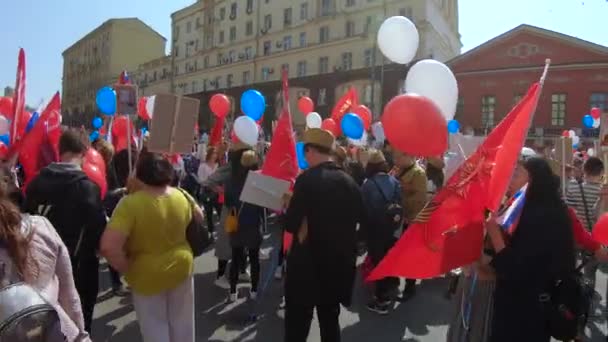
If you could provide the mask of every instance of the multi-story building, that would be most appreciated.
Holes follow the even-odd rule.
[[[500,35],[457,57],[448,62],[458,80],[459,90],[459,99],[456,116],[463,126],[475,130],[479,135],[491,131],[522,97],[530,85],[539,80],[547,58],[551,59],[551,64],[538,105],[530,133],[537,145],[543,145],[566,130],[574,129],[583,137],[597,136],[597,129],[583,129],[582,118],[593,106],[608,112],[608,47],[603,46],[560,33],[528,25],[521,25]]]
[[[143,22],[136,18],[125,18],[121,19],[110,19],[86,35],[63,52],[64,64],[63,71],[62,112],[67,122],[81,123],[88,122],[98,111],[95,102],[95,96],[98,89],[106,85],[110,85],[116,82],[121,71],[135,71],[140,64],[165,55],[166,39]]]
[[[377,29],[385,18],[396,15],[407,16],[415,22],[421,37],[417,58],[432,58],[445,61],[459,54],[461,47],[458,25],[457,0],[307,0],[289,1],[267,0],[200,0],[190,6],[172,14],[172,56],[163,60],[165,64],[142,65],[138,72],[138,81],[146,80],[144,88],[167,89],[176,93],[200,98],[203,113],[208,114],[206,110],[208,97],[217,92],[223,92],[230,96],[235,104],[234,112],[238,113],[238,98],[245,89],[253,87],[261,91],[267,98],[268,107],[266,120],[272,120],[279,106],[275,106],[279,91],[281,70],[286,67],[290,76],[292,111],[296,125],[303,124],[305,116],[296,112],[294,104],[299,95],[307,94],[316,102],[318,111],[323,115],[327,115],[334,100],[352,86],[358,89],[361,100],[378,113],[382,105],[402,88],[406,67],[387,64],[375,44]],[[151,82],[154,73],[158,74],[161,70],[174,70],[164,79]],[[203,115],[201,127],[208,127],[208,117]]]

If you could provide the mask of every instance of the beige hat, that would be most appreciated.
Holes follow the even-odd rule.
[[[369,158],[368,163],[373,164],[378,164],[386,162],[386,160],[383,153],[380,151],[375,149],[371,149],[370,151],[369,149]]]
[[[237,151],[249,149],[253,149],[252,148],[251,146],[239,141],[240,142],[233,142],[230,146],[230,151]]]
[[[247,151],[246,151],[242,154],[240,162],[243,167],[250,167],[256,165],[258,162],[258,158],[256,154],[253,150],[249,150]]]
[[[445,163],[442,158],[438,157],[427,157],[426,159],[427,163],[438,169],[442,169],[445,167]]]
[[[303,138],[303,142],[306,144],[310,144],[326,148],[333,151],[335,141],[334,137],[329,131],[317,128],[313,128],[305,131]]]

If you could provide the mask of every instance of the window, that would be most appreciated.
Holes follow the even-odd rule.
[[[186,58],[190,57],[189,44],[190,43],[186,43],[184,47],[185,47],[185,56]]]
[[[253,11],[253,0],[247,0],[246,9],[247,13],[252,13]]]
[[[251,76],[250,71],[244,71],[242,76],[243,80],[242,79],[243,85],[247,85],[249,84],[251,80]]]
[[[348,52],[342,54],[342,63],[341,68],[342,66],[342,70],[351,70],[352,68],[352,53]]]
[[[247,36],[251,36],[253,33],[253,23],[252,21],[248,21],[246,24],[246,34]]]
[[[230,19],[234,20],[235,18],[236,20],[237,12],[237,3],[235,2],[231,4],[230,11]]]
[[[214,81],[215,85],[216,88],[220,88],[221,86],[221,76],[216,76]]]
[[[320,28],[319,35],[319,42],[321,43],[325,43],[329,41],[329,28],[328,26],[324,26]]]
[[[321,0],[321,16],[328,16],[332,14],[333,14],[333,0]]]
[[[370,84],[368,84],[364,86],[363,91],[363,102],[367,105],[371,104],[372,102],[372,94],[373,96],[372,85]]]
[[[229,53],[228,57],[230,61],[231,62],[235,62],[236,60],[236,52],[234,50],[230,50],[232,51],[229,51]]]
[[[552,103],[551,112],[551,124],[554,126],[564,126],[566,111],[566,105],[567,95],[563,93],[555,93],[557,94],[552,94],[551,99]]]
[[[222,30],[220,31],[219,32],[219,44],[223,44],[224,42],[224,31]]]
[[[455,119],[459,119],[459,118],[463,117],[464,113],[464,98],[463,96],[459,96],[457,102],[457,106],[455,115]]]
[[[402,16],[406,17],[411,19],[413,15],[412,14],[412,8],[410,7],[406,7],[408,8],[400,8],[399,11],[399,15]]]
[[[179,39],[180,33],[180,26],[176,26],[175,29],[174,35],[175,35],[174,39],[177,40]]]
[[[372,66],[374,61],[373,60],[374,56],[373,55],[373,49],[366,49],[364,52],[364,63],[365,67],[370,67]]]
[[[266,67],[263,67],[262,70],[262,79],[263,81],[267,81],[269,80],[270,68]]]
[[[373,21],[372,16],[367,16],[366,19],[365,27],[365,31],[366,35],[370,31],[372,27],[372,23]]]
[[[300,19],[303,20],[307,20],[308,18],[308,3],[304,2],[306,3],[302,3],[300,7]]]
[[[515,94],[513,98],[513,106],[514,106],[520,102],[523,97],[523,94]]]
[[[202,86],[202,91],[206,91],[207,89],[208,80],[207,79],[203,79]]]
[[[174,73],[176,76],[179,75],[179,65],[177,65],[176,64]]]
[[[598,93],[592,93],[590,97],[590,108],[598,108],[602,110],[603,111],[608,111],[608,93],[602,93],[596,92]]]
[[[326,93],[326,88],[320,88],[319,91],[318,99],[317,100],[317,104],[320,106],[326,105],[327,104]]]
[[[299,36],[299,46],[302,47],[306,47],[306,32],[301,32]]]
[[[319,74],[323,74],[328,72],[329,70],[329,58],[327,57],[323,57],[319,58]]]
[[[204,68],[208,68],[209,66],[209,56],[205,56],[204,59]]]
[[[191,88],[193,93],[197,92],[197,81],[192,81]]]
[[[351,37],[355,35],[355,24],[354,22],[349,20],[349,21],[346,22],[345,30],[346,34],[346,37]]]
[[[297,67],[297,76],[300,77],[304,77],[306,76],[307,62],[305,61],[299,61]]]
[[[192,24],[191,22],[187,22],[186,27],[186,31],[187,33],[191,33],[192,28]]]
[[[227,88],[228,88],[232,87],[233,81],[233,74],[228,74],[227,76],[226,83]]]
[[[195,60],[194,63],[194,70],[197,71],[198,69],[198,60]],[[155,77],[156,79],[156,75],[155,73]]]
[[[175,57],[179,57],[179,46],[176,45],[174,48],[175,48]]]
[[[346,0],[346,6],[349,7],[355,6],[355,0]]]
[[[281,71],[285,70],[288,76],[289,76],[290,67],[288,63],[286,63],[281,65]]]
[[[253,57],[252,47],[246,47],[245,52],[245,59],[249,59]]]
[[[195,44],[195,51],[198,51],[199,47],[199,39],[196,39]]]
[[[236,26],[232,26],[230,29],[230,41],[233,42],[236,40]]]
[[[494,126],[494,120],[495,114],[496,100],[495,96],[483,96],[482,99],[481,109],[482,111],[482,124],[483,128],[488,128]]]
[[[271,41],[265,41],[264,44],[264,56],[270,55],[271,51]]]
[[[290,26],[292,23],[292,8],[286,8],[288,9],[284,9],[284,26]]]
[[[219,9],[221,10],[219,12],[220,20],[220,21],[225,19],[226,11],[227,10],[223,7]]]
[[[222,53],[218,53],[217,58],[217,65],[222,65],[223,63],[223,59],[224,57]]]
[[[272,26],[272,15],[269,14],[265,16],[264,21],[264,27],[266,30],[270,30]]]
[[[196,28],[198,29],[201,25],[201,21],[200,19],[202,18],[198,17],[200,18],[196,18]]]
[[[286,50],[291,49],[292,41],[292,37],[290,36],[285,36],[283,39],[283,49]]]

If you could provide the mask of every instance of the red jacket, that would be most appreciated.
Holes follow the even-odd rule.
[[[574,239],[576,243],[587,251],[594,252],[600,248],[601,248],[601,244],[593,239],[590,232],[585,229],[579,218],[578,218],[574,209],[569,207],[568,210],[572,223],[572,227],[573,231]]]

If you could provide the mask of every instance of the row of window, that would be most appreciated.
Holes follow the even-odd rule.
[[[551,95],[551,125],[561,127],[565,125],[565,121],[567,110],[567,93],[555,93]],[[481,98],[482,127],[487,128],[493,127],[496,123],[496,107],[497,103],[495,95],[488,95]],[[603,110],[608,110],[608,93],[592,93],[589,102],[589,108],[597,107]],[[461,97],[458,102],[458,106],[457,113],[462,113],[464,109],[464,99]],[[519,102],[523,96],[522,94],[515,94],[513,100],[513,105]]]

